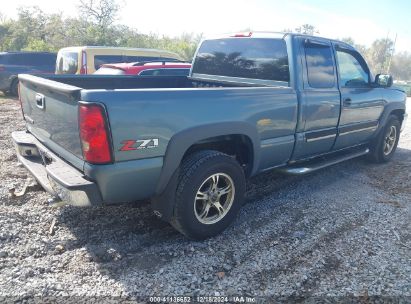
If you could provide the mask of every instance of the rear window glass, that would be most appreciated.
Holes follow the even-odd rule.
[[[98,69],[94,74],[107,75],[123,75],[126,73],[123,71],[124,70],[113,68],[102,67]]]
[[[193,73],[221,76],[235,77],[257,79],[289,82],[289,68],[288,59],[285,41],[281,39],[247,38],[228,38],[224,39],[208,40],[203,42],[199,50],[193,66]]]
[[[33,65],[38,66],[54,66],[56,63],[56,55],[50,54],[36,54],[36,55],[29,57],[29,60]]]
[[[139,75],[144,76],[188,76],[190,70],[189,69],[181,68],[174,69],[170,68],[171,69],[166,68],[168,69],[155,69],[145,70],[139,73]]]
[[[17,54],[7,54],[3,55],[3,63],[12,65],[33,66],[45,67],[46,66],[50,67],[54,67],[56,60],[56,54],[32,53],[19,53],[21,54],[15,53]]]
[[[78,54],[75,52],[59,52],[57,60],[56,73],[59,74],[74,74],[77,72],[78,68]]]
[[[307,65],[308,76],[308,80],[310,87],[315,88],[330,88],[334,87],[335,82],[334,69],[334,64],[333,60],[331,47],[326,45],[306,44],[305,47],[305,53]]]

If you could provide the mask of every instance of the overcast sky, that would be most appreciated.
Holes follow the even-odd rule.
[[[321,36],[335,38],[352,37],[357,43],[369,45],[377,38],[385,38],[388,34],[390,38],[394,40],[396,32],[398,35],[396,49],[400,51],[411,51],[411,15],[410,2],[405,0],[347,0],[343,1],[331,0],[312,0],[308,1],[296,0],[204,0],[200,1],[192,0],[152,0],[148,1],[128,0],[119,0],[122,6],[117,23],[121,23],[135,28],[144,33],[155,33],[176,36],[182,33],[198,33],[211,34],[231,32],[250,28],[255,31],[280,31],[286,28],[294,28],[305,23],[314,24],[319,30]],[[76,16],[78,0],[51,1],[47,0],[19,0],[7,1],[3,0],[0,6],[0,12],[11,18],[16,17],[18,6],[28,6],[34,3],[47,13],[56,12],[61,12],[66,16]]]

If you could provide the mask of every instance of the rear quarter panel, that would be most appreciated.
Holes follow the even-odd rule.
[[[82,100],[104,103],[108,113],[113,143],[115,161],[117,162],[165,156],[170,141],[176,135],[191,128],[221,123],[244,122],[248,124],[255,130],[256,138],[252,139],[260,151],[259,170],[279,164],[284,163],[292,153],[297,116],[297,100],[295,92],[290,88],[279,88],[269,87],[255,88],[226,88],[162,89],[120,90],[105,91],[101,90],[82,91]],[[158,139],[159,144],[157,148],[129,151],[119,151],[125,140],[143,140],[145,139]],[[230,134],[241,134],[241,130],[232,129]],[[276,146],[282,146],[284,151],[273,151]]]

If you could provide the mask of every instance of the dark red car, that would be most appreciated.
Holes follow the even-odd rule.
[[[145,62],[123,63],[104,64],[93,74],[110,75],[130,75],[153,76],[188,76],[192,64],[186,62],[174,61],[163,62],[155,61],[143,61]]]

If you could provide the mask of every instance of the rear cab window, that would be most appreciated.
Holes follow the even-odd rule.
[[[58,53],[56,64],[56,74],[73,74],[77,73],[78,67],[78,52],[62,51]]]
[[[307,64],[307,69],[308,83],[311,88],[333,88],[335,85],[335,75],[334,62],[333,58],[331,45],[319,43],[314,43],[307,41],[304,44],[306,64]]]
[[[6,63],[10,65],[27,65],[28,61],[29,61],[27,55],[28,54],[15,54],[11,53],[6,55]]]
[[[22,57],[21,63],[24,65],[41,66],[54,66],[56,63],[56,55],[50,54],[40,53],[36,53],[38,54],[24,54],[26,55]]]
[[[51,53],[42,53],[31,52],[27,53],[13,53],[5,54],[0,57],[4,61],[1,63],[12,65],[23,66],[46,67],[54,67],[56,60],[56,55]]]
[[[55,66],[56,62],[56,55],[54,54],[37,54],[33,59],[34,64],[40,66]]]
[[[224,39],[207,40],[202,43],[195,59],[192,71],[192,78],[202,78],[206,75],[217,76],[215,80],[224,80],[224,78],[236,78],[231,81],[237,81],[241,79],[246,79],[261,80],[263,84],[268,84],[289,86],[290,78],[288,56],[285,42],[283,39],[267,38],[222,38]]]

